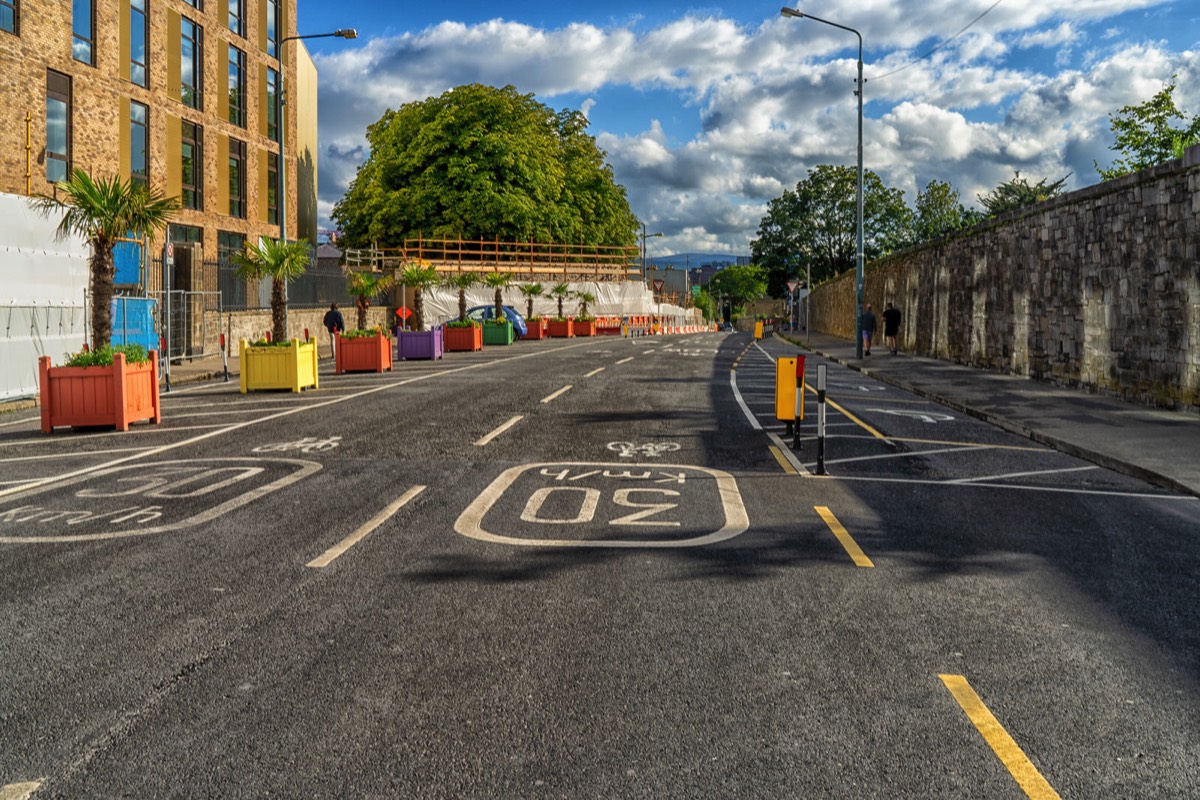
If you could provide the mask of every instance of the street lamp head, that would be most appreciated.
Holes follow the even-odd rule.
[[[780,12],[782,17],[804,18],[806,15],[797,9],[787,7],[783,7]]]
[[[353,28],[349,28],[347,29],[339,29],[334,32],[334,36],[340,37],[349,40],[357,38],[357,31]]]

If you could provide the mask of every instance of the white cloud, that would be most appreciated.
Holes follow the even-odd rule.
[[[1018,47],[1024,48],[1039,47],[1057,47],[1074,41],[1079,35],[1072,24],[1068,22],[1064,22],[1056,28],[1032,32],[1023,35],[1017,39]]]

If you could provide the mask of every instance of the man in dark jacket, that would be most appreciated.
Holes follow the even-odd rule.
[[[892,355],[897,354],[898,347],[897,340],[901,319],[901,312],[893,306],[892,302],[887,302],[885,311],[882,314],[884,325],[884,334],[886,339],[886,343]]]
[[[345,324],[343,316],[339,310],[337,302],[333,302],[323,318],[323,323],[329,332],[331,344],[331,357],[336,357],[335,346],[336,348],[336,334],[344,332],[345,328]]]

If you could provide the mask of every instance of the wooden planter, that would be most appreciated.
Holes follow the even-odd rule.
[[[298,393],[306,387],[319,388],[317,346],[315,341],[302,342],[293,337],[287,346],[252,346],[245,339],[241,340],[239,354],[240,390],[244,394],[251,390],[285,389]]]
[[[574,320],[570,318],[564,320],[554,319],[549,320],[548,327],[549,336],[553,338],[570,338],[574,336]]]
[[[527,331],[525,335],[520,338],[524,339],[542,339],[547,337],[547,322],[545,318],[530,318],[526,320],[527,324]]]
[[[581,337],[590,337],[596,335],[596,323],[594,319],[581,320],[577,318],[574,322],[574,335]]]
[[[443,358],[445,350],[443,328],[437,327],[429,331],[397,331],[397,358],[401,360],[434,360]]]
[[[146,420],[156,424],[161,422],[157,351],[149,351],[150,360],[142,364],[127,364],[123,353],[116,353],[112,366],[78,367],[51,367],[51,358],[44,356],[39,359],[41,425],[43,433],[51,433],[55,427],[66,426],[76,427],[113,426],[119,431],[127,431],[131,422]]]
[[[336,335],[335,370],[338,375],[347,372],[376,372],[391,371],[393,364],[391,341],[380,331],[376,331],[375,336],[347,338],[340,335]]]
[[[509,321],[505,320],[504,322],[486,321],[483,325],[483,341],[484,345],[511,345],[516,339],[513,324]]]
[[[444,326],[444,343],[446,351],[477,351],[483,349],[482,329],[480,325],[473,325],[468,327]]]

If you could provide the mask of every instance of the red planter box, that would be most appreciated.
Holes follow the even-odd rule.
[[[555,319],[549,320],[549,335],[553,338],[570,338],[574,336],[574,320],[569,318],[565,320],[559,320]]]
[[[447,325],[443,327],[444,346],[446,351],[464,351],[471,352],[483,349],[482,328],[479,324],[466,327],[451,326]]]
[[[42,432],[49,433],[59,426],[81,427],[112,426],[121,431],[127,431],[131,422],[148,420],[156,424],[162,422],[158,376],[158,354],[151,350],[149,362],[127,366],[124,353],[116,353],[111,367],[51,367],[51,358],[44,356],[39,359],[41,420]]]
[[[527,319],[527,333],[520,338],[524,339],[542,339],[547,337],[548,324],[546,318],[538,318],[536,319]]]
[[[391,371],[393,364],[391,341],[378,330],[374,336],[364,337],[346,338],[340,335],[336,336],[335,365],[336,373],[365,371],[370,372]]]
[[[596,335],[596,324],[594,319],[582,320],[574,320],[574,335],[581,337],[590,337]]]

